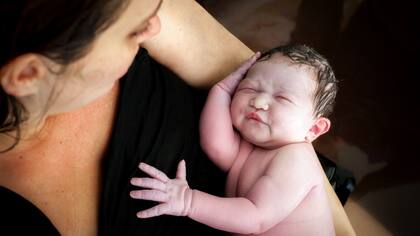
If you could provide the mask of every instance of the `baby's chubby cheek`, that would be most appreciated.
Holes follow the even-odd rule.
[[[238,126],[240,122],[240,113],[234,103],[233,103],[230,108],[231,117],[232,123],[236,129],[237,127],[238,129],[237,125]]]
[[[246,124],[246,120],[245,116],[240,113],[236,113],[235,115],[232,115],[232,123],[234,127],[238,132],[242,133],[247,126]]]

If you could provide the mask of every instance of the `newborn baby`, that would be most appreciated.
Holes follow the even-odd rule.
[[[131,191],[132,198],[161,202],[156,206],[138,213],[139,218],[153,217],[164,214],[189,217],[197,221],[215,228],[237,234],[270,235],[334,235],[333,223],[323,179],[324,173],[311,143],[318,137],[329,130],[330,122],[327,117],[332,111],[334,101],[337,91],[336,79],[328,62],[313,49],[302,45],[291,45],[272,49],[262,55],[260,59],[258,53],[242,65],[239,69],[217,84],[210,91],[201,118],[200,130],[202,147],[214,163],[228,173],[226,188],[226,197],[213,196],[198,190],[191,189],[186,180],[185,162],[181,160],[175,179],[169,179],[164,173],[145,163],[140,163],[140,169],[153,178],[133,178],[131,184],[148,189]]]

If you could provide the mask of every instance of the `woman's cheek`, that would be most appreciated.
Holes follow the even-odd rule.
[[[112,77],[114,77],[113,80],[117,80],[124,76],[127,72],[130,67],[131,63],[130,64],[126,63],[128,64],[124,64],[120,66],[119,67],[116,71],[115,74],[116,75]]]
[[[121,58],[120,63],[119,65],[109,65],[110,67],[108,68],[115,68],[114,73],[112,73],[113,80],[117,80],[124,76],[127,72],[132,64],[136,55],[138,51],[139,50],[134,50],[136,51],[131,52],[123,57]]]

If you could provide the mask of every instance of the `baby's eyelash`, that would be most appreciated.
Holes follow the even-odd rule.
[[[238,89],[239,90],[252,91],[257,91],[255,89],[248,87],[243,87]]]
[[[284,100],[289,102],[292,103],[292,101],[288,98],[281,95],[278,95],[274,97],[279,100]]]

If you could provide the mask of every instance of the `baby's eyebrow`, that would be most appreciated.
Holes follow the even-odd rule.
[[[256,86],[257,82],[252,78],[254,77],[245,77],[241,82],[241,83],[250,84],[255,84]]]
[[[257,86],[254,84],[256,83],[249,80],[251,79],[243,79],[238,86],[238,87],[251,86]]]

